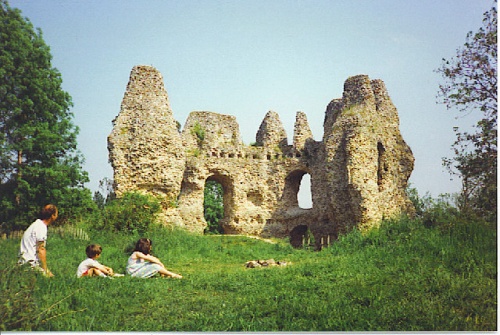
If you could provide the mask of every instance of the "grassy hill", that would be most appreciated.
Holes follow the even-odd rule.
[[[153,242],[153,253],[165,263],[168,269],[183,275],[185,279],[135,279],[127,276],[113,279],[97,278],[76,279],[76,267],[85,257],[84,249],[89,242],[49,232],[48,253],[49,266],[56,276],[50,279],[37,276],[14,265],[17,258],[19,239],[0,240],[2,270],[0,274],[1,291],[0,308],[1,330],[113,331],[437,331],[455,330],[481,331],[497,329],[497,246],[496,228],[472,223],[427,228],[417,221],[402,219],[383,223],[381,228],[364,235],[356,231],[344,236],[330,247],[318,252],[294,249],[284,240],[266,241],[240,236],[201,236],[164,228],[153,228],[147,235]],[[90,241],[104,246],[100,262],[124,273],[130,250],[138,236],[116,233],[89,231]],[[247,260],[270,259],[287,262],[287,266],[248,269],[244,265]]]

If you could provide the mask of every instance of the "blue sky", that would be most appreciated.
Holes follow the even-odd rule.
[[[291,142],[296,111],[305,112],[316,140],[322,140],[324,112],[331,99],[342,97],[344,81],[352,75],[363,74],[384,81],[400,116],[400,128],[415,157],[415,167],[410,182],[422,195],[429,191],[432,196],[460,191],[460,181],[452,179],[442,166],[442,157],[453,155],[449,148],[455,139],[453,126],[466,128],[475,123],[475,115],[461,116],[435,101],[441,77],[433,71],[441,65],[442,58],[452,58],[457,48],[463,45],[467,31],[475,31],[482,25],[482,14],[493,5],[493,0],[366,0],[210,1],[178,0],[174,1],[86,0],[11,0],[10,5],[19,9],[35,26],[40,28],[53,56],[53,65],[62,73],[64,89],[73,97],[74,123],[80,128],[79,147],[86,160],[84,167],[92,180],[87,186],[94,191],[104,177],[112,178],[112,170],[108,161],[107,138],[112,128],[112,121],[118,113],[132,67],[139,64],[153,65],[162,73],[174,116],[183,126],[190,111],[204,110],[237,116],[243,141],[248,144],[255,141],[255,135],[264,116],[270,110],[278,112]]]

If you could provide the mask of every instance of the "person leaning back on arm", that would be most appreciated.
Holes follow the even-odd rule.
[[[42,272],[46,276],[53,277],[52,272],[48,269],[47,262],[46,248],[47,232],[47,227],[57,219],[58,215],[58,210],[56,206],[52,204],[46,204],[39,213],[38,219],[32,223],[24,233],[20,245],[19,260],[19,264],[30,264],[33,268]]]

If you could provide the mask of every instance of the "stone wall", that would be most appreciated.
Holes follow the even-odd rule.
[[[108,139],[110,161],[114,170],[115,189],[118,196],[128,191],[138,191],[163,196],[164,200],[163,220],[168,224],[175,224],[200,233],[206,228],[203,212],[203,193],[206,180],[215,180],[222,185],[224,192],[224,217],[220,223],[227,234],[243,234],[266,237],[283,237],[292,235],[306,226],[316,237],[329,236],[335,237],[355,226],[366,229],[377,225],[381,219],[396,216],[403,212],[413,213],[414,208],[404,192],[415,162],[412,153],[400,134],[398,114],[382,81],[369,79],[365,74],[349,78],[345,81],[343,97],[331,101],[326,108],[323,141],[314,141],[305,113],[297,112],[292,143],[288,144],[288,138],[278,114],[271,111],[267,113],[257,132],[255,145],[249,146],[242,143],[238,124],[234,116],[199,111],[190,113],[181,133],[172,114],[161,74],[151,66],[135,66],[132,71],[119,114],[113,122],[114,127]],[[302,178],[306,173],[311,176],[312,209],[301,209],[298,204],[297,195]]]

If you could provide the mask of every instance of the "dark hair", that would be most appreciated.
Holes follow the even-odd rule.
[[[92,244],[86,247],[86,255],[90,258],[92,258],[102,253],[102,248],[100,245],[96,244]]]
[[[148,254],[151,252],[152,242],[150,239],[146,238],[140,238],[137,242],[134,251],[138,251],[143,253],[147,255]]]
[[[38,218],[42,220],[46,220],[50,218],[55,214],[57,215],[58,214],[58,210],[56,206],[52,204],[48,204],[44,206],[39,213],[39,214]]]

